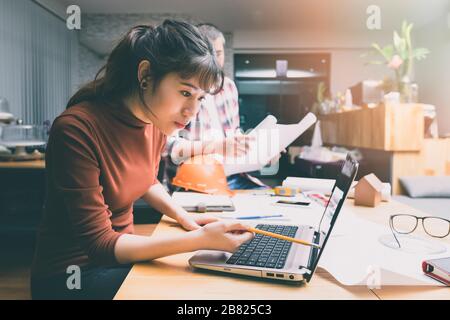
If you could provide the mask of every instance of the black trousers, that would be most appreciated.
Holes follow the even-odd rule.
[[[36,279],[32,277],[31,282],[31,291],[32,299],[45,300],[111,300],[115,295],[131,269],[132,265],[122,265],[124,266],[104,267],[98,267],[81,269],[80,276],[80,289],[69,289],[67,284],[70,274],[63,274],[46,278]]]

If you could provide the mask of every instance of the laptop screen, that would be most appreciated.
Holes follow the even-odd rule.
[[[321,249],[311,249],[319,252],[312,252],[312,258],[310,270],[312,271],[310,275],[307,279],[309,281],[316,268],[321,255],[324,249],[333,227],[346,198],[349,190],[357,172],[358,166],[358,162],[349,155],[348,154],[346,160],[337,178],[327,205],[325,209],[319,225],[318,234],[319,238],[317,242],[321,245]]]

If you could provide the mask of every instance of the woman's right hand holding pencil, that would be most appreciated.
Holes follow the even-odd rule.
[[[221,220],[209,223],[201,228],[190,232],[196,233],[196,239],[198,242],[198,249],[217,250],[232,252],[236,251],[240,246],[254,237],[254,233],[248,231],[249,227],[237,221],[228,221]]]

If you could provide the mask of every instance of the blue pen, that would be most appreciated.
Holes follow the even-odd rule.
[[[249,220],[254,219],[260,219],[276,217],[283,217],[283,215],[279,214],[280,215],[276,215],[258,216],[251,216],[233,217],[222,217],[226,219],[228,218],[229,219]]]

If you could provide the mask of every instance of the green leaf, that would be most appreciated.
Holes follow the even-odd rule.
[[[393,39],[394,41],[394,46],[397,53],[404,61],[407,58],[406,41],[398,35],[397,31],[394,31]]]
[[[415,48],[417,49],[413,49],[411,58],[414,59],[414,58],[420,61],[421,60],[425,59],[426,57],[430,52],[431,51],[426,48]]]
[[[372,43],[372,47],[376,50],[381,54],[382,51],[380,46],[376,43]]]
[[[379,54],[383,56],[386,61],[389,62],[392,58],[394,51],[394,49],[392,45],[388,45],[383,48],[381,48],[378,44],[374,43],[373,42],[372,46]]]
[[[406,31],[406,35],[410,37],[411,35],[412,30],[414,25],[413,23],[410,23]]]
[[[391,45],[387,45],[382,49],[383,53],[383,55],[388,62],[391,60],[394,55],[394,47]]]
[[[406,26],[405,30],[403,34],[403,36],[406,42],[406,50],[408,50],[408,51],[412,49],[411,33],[413,26],[412,22],[411,24],[407,25]]]
[[[374,50],[376,51],[381,55],[384,57],[384,53],[380,46],[378,44],[374,43],[372,44],[372,48],[376,49]]]
[[[401,32],[403,37],[405,37],[407,31],[408,25],[407,21],[405,20],[403,20],[401,30],[403,31]]]
[[[393,40],[394,46],[397,50],[397,52],[400,46],[401,38],[397,32],[398,31],[394,31],[393,34]]]

